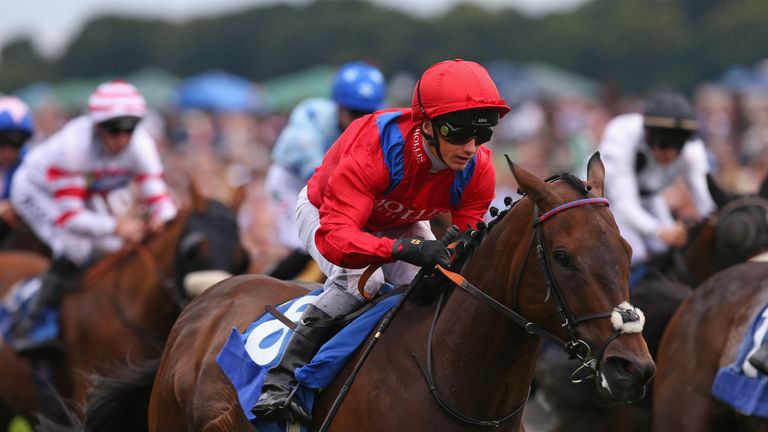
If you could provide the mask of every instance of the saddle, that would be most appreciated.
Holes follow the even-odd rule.
[[[59,322],[59,310],[54,307],[47,307],[40,314],[26,340],[20,342],[14,335],[14,325],[29,313],[29,308],[36,296],[41,295],[42,276],[35,276],[28,279],[17,282],[11,289],[7,297],[0,306],[0,334],[4,342],[21,354],[33,351],[42,351],[49,348],[56,351],[62,351],[59,342],[60,329]]]
[[[307,305],[313,303],[323,289],[318,289],[303,296],[291,300],[275,307],[271,307],[241,334],[235,327],[216,358],[217,362],[236,390],[242,407],[254,406],[260,395],[262,383],[268,370],[277,364],[290,337],[290,329],[294,327]],[[352,355],[365,340],[384,314],[392,308],[400,297],[402,289],[396,290],[390,285],[382,289],[382,294],[359,310],[341,319],[343,328],[325,344],[308,364],[296,370],[296,378],[301,384],[297,395],[308,408],[312,408],[316,390],[327,387],[341,370]],[[285,425],[266,424],[258,419],[247,409],[242,412],[259,431],[285,431]]]

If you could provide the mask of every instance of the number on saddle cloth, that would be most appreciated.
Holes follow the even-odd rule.
[[[261,387],[267,371],[278,363],[290,337],[290,329],[271,314],[265,312],[241,334],[235,327],[216,358],[217,362],[237,391],[241,407],[251,407],[256,403],[261,393]],[[296,396],[300,398],[311,411],[316,390],[328,386],[387,311],[393,307],[401,295],[393,295],[383,299],[346,326],[322,347],[311,362],[296,370],[296,378],[302,384]],[[313,303],[323,290],[319,289],[301,297],[289,301],[275,308],[293,322],[297,322],[308,305]],[[244,409],[243,414],[261,431],[270,431],[286,430],[283,424],[282,428],[273,423],[268,425],[258,421],[250,411]]]

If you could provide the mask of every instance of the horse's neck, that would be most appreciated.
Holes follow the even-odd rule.
[[[531,381],[536,355],[539,345],[539,338],[526,333],[522,327],[459,288],[454,288],[446,303],[435,331],[434,342],[436,356],[441,358],[435,362],[449,365],[452,370],[461,372],[447,375],[443,378],[451,383],[441,384],[462,398],[461,403],[467,405],[477,404],[476,409],[490,409],[487,413],[489,417],[505,414],[524,401]],[[495,227],[493,236],[489,236],[469,261],[464,272],[464,277],[482,291],[508,307],[514,308],[513,284],[516,276],[522,269],[513,267],[510,263],[522,264],[532,234],[528,217],[524,222],[510,220]],[[536,264],[535,258],[527,261],[526,268]]]

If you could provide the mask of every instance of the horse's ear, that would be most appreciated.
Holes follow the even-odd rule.
[[[237,187],[232,191],[229,202],[229,207],[234,213],[238,213],[241,206],[245,200],[247,196],[248,184],[244,184]]]
[[[545,198],[549,196],[547,189],[547,184],[532,173],[517,165],[512,162],[509,156],[505,155],[508,165],[520,188],[524,193],[532,197],[536,203],[540,206]]]
[[[722,208],[730,201],[734,198],[729,194],[723,190],[722,190],[713,177],[709,174],[707,174],[707,182],[708,188],[712,197],[718,208]]]
[[[761,186],[759,190],[759,196],[763,198],[768,199],[768,175],[767,173],[763,180]]]
[[[201,191],[197,181],[195,177],[191,177],[189,184],[189,191],[192,207],[194,212],[202,213],[206,211],[208,205],[208,201]]]
[[[604,188],[605,170],[604,165],[601,160],[599,151],[594,153],[592,157],[589,159],[587,169],[587,181],[594,191],[601,196],[604,196]]]

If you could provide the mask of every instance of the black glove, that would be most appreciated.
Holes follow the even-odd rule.
[[[433,268],[438,264],[446,268],[450,266],[450,255],[448,249],[441,241],[435,240],[425,240],[421,237],[416,237],[406,238],[397,240],[394,244],[392,253],[394,258],[398,260],[404,261],[423,268]]]

